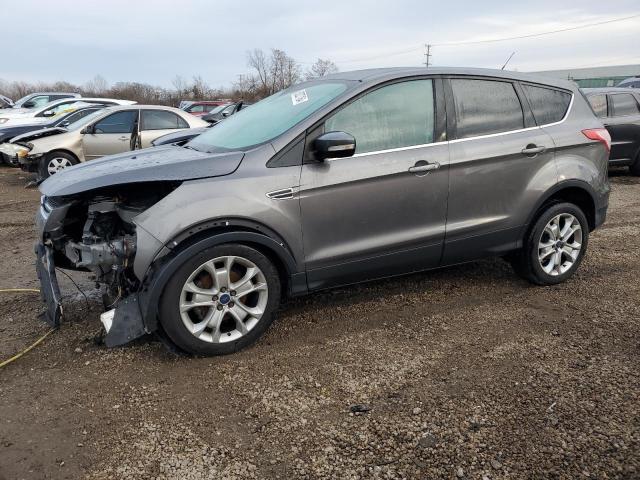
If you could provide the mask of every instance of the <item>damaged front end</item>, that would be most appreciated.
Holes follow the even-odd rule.
[[[40,280],[43,299],[47,305],[47,320],[54,326],[59,324],[63,314],[60,294],[55,269],[60,268],[92,272],[91,278],[103,289],[103,300],[107,311],[101,317],[107,331],[105,342],[108,346],[123,344],[147,333],[140,311],[137,294],[143,280],[134,267],[140,229],[135,222],[136,217],[166,196],[178,186],[179,182],[150,182],[123,186],[117,189],[102,189],[69,196],[53,197],[43,196],[37,218],[39,241],[36,247],[38,276]],[[141,232],[147,244],[149,233]]]

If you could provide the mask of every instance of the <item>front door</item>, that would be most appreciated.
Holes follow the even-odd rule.
[[[82,140],[84,155],[86,160],[94,159],[105,155],[109,155],[126,152],[132,150],[132,134],[137,131],[138,117],[138,109],[124,110],[113,113],[96,122],[93,126],[93,133],[85,133]]]
[[[436,267],[440,261],[444,236],[447,203],[449,154],[446,142],[435,142],[436,118],[434,79],[419,79],[386,85],[369,92],[344,107],[327,119],[322,126],[314,130],[316,136],[325,131],[345,131],[356,138],[356,154],[352,157],[304,164],[301,172],[300,195],[304,250],[309,288],[315,289]]]

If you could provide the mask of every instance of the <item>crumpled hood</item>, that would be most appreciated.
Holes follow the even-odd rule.
[[[12,138],[11,143],[25,142],[36,139],[49,136],[67,132],[67,130],[61,127],[51,127],[37,130],[22,134]]]
[[[159,181],[183,181],[231,174],[238,168],[244,156],[244,152],[231,152],[219,154],[206,153],[171,145],[163,146],[128,152],[82,163],[64,170],[50,177],[40,185],[40,191],[47,196],[65,196],[105,187],[135,183]]]

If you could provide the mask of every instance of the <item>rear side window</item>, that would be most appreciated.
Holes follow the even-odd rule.
[[[144,110],[142,113],[142,130],[159,130],[172,129],[189,128],[189,126],[184,119],[172,112],[160,110]]]
[[[602,94],[597,95],[592,95],[587,98],[595,114],[599,117],[607,117],[607,102],[606,95]]]
[[[616,116],[621,116],[636,115],[640,113],[640,110],[637,102],[632,94],[615,94],[610,97],[612,101],[613,113]]]
[[[510,82],[468,79],[452,79],[451,82],[454,98],[457,126],[457,138],[464,138],[516,130],[524,128],[524,115],[519,99],[513,86]]]
[[[535,119],[538,125],[543,125],[561,121],[567,112],[571,99],[571,94],[566,92],[554,89],[530,85],[523,84],[522,87],[529,102]]]
[[[112,114],[106,117],[95,124],[95,134],[109,134],[132,133],[137,116],[137,111],[129,110],[131,111],[123,111]]]
[[[432,143],[434,138],[434,100],[432,80],[414,80],[381,87],[359,98],[336,113],[325,122],[325,131],[343,131],[353,135],[356,140],[356,154]]]

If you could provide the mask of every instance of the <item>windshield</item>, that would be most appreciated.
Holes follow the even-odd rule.
[[[214,114],[219,112],[226,108],[227,107],[226,103],[225,105],[221,105],[216,107],[210,111],[210,114]]]
[[[69,125],[65,127],[67,131],[72,131],[77,130],[85,126],[99,116],[105,112],[102,110],[98,110],[90,114],[69,124]]]
[[[295,86],[277,93],[255,104],[249,109],[244,109],[220,123],[213,128],[193,139],[187,146],[197,150],[209,152],[224,150],[242,150],[271,140],[283,133],[343,93],[347,88],[347,84],[342,82],[324,82],[303,86]]]

